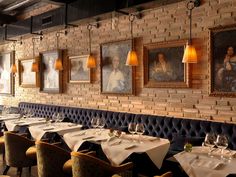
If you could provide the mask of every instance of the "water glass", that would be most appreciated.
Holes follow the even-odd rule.
[[[105,118],[101,117],[103,118],[97,118],[97,122],[98,126],[96,127],[100,128],[100,134],[102,130],[105,126]]]
[[[57,114],[57,122],[62,122],[64,120],[65,116],[63,112],[61,112]]]
[[[224,135],[218,135],[216,139],[215,144],[220,150],[221,148],[221,159],[224,159],[224,155],[223,157],[224,154],[224,150],[228,147],[228,138]]]
[[[216,136],[214,133],[207,133],[205,137],[204,144],[205,146],[209,147],[209,150],[208,155],[211,157],[213,157],[212,154],[213,147],[215,146]]]
[[[58,113],[54,112],[56,113],[53,113],[51,120],[52,123],[56,123],[58,118]]]
[[[129,133],[133,134],[132,135],[132,138],[134,142],[134,135],[136,132],[136,124],[134,123],[129,123],[128,128]]]

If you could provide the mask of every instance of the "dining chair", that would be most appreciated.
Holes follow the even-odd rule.
[[[160,176],[153,176],[156,177],[172,177],[173,176],[172,172],[167,172],[165,173]]]
[[[0,136],[0,154],[2,154],[2,158],[4,162],[5,160],[5,149],[4,136]]]
[[[19,174],[20,177],[22,173],[22,168],[27,167],[35,166],[37,164],[36,160],[33,160],[27,157],[26,155],[26,151],[29,147],[33,146],[35,142],[30,140],[27,138],[16,133],[12,132],[6,132],[4,133],[5,149],[5,153],[6,167],[3,173],[3,175],[6,175],[10,167],[15,167],[18,169],[17,171]]]
[[[38,173],[38,177],[55,177],[55,176],[55,172],[57,174],[56,176],[59,177],[67,177],[72,176],[72,165],[70,161],[69,160],[71,157],[69,152],[55,145],[40,141],[38,141],[34,144],[36,144],[37,155]]]
[[[79,152],[73,152],[71,153],[72,163],[72,167],[73,177],[110,177],[114,174],[119,174],[127,172],[128,170],[132,170],[133,166],[133,163],[129,162],[125,164],[123,164],[119,166],[113,166],[106,162],[102,160],[101,160],[93,155],[88,154]]]

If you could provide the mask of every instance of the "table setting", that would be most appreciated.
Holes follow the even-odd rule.
[[[230,174],[232,174],[236,173],[236,168],[235,170],[236,162],[236,151],[230,149],[228,148],[227,150],[228,144],[228,138],[224,135],[221,134],[216,136],[215,134],[209,133],[206,136],[202,146],[198,146],[185,149],[186,150],[174,156],[175,158],[180,164],[186,173],[191,177],[224,177]]]
[[[3,114],[1,115],[0,116],[0,120],[1,122],[4,121],[16,119],[19,119],[21,115],[19,114]]]

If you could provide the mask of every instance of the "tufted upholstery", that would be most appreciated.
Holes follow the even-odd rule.
[[[202,120],[185,119],[179,118],[174,118],[162,116],[147,115],[139,114],[134,114],[117,112],[97,110],[91,109],[78,108],[58,106],[54,105],[48,105],[22,102],[18,104],[20,109],[29,108],[35,110],[37,116],[42,117],[50,117],[53,113],[55,111],[64,113],[66,118],[70,121],[79,123],[88,128],[91,126],[90,123],[91,118],[94,116],[104,117],[106,120],[106,127],[118,128],[121,127],[127,127],[129,122],[133,121],[138,122],[143,122],[146,130],[145,134],[153,136],[157,136],[165,138],[172,140],[173,134],[176,133],[192,137],[204,137],[207,132],[214,132],[218,134],[222,133],[227,135],[229,138],[229,147],[236,150],[236,125],[234,124],[214,122]]]

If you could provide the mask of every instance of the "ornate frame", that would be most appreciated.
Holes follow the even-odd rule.
[[[10,75],[10,92],[8,93],[0,93],[0,95],[13,96],[14,96],[15,92],[15,78],[13,74],[11,72]],[[1,56],[5,54],[10,54],[10,68],[12,64],[15,63],[15,51],[7,51],[9,52],[4,52],[0,53]]]
[[[189,64],[184,64],[184,81],[182,82],[166,82],[150,81],[149,78],[149,65],[148,67],[149,61],[148,63],[149,57],[148,59],[149,51],[151,50],[161,48],[182,47],[183,47],[183,55],[184,53],[184,47],[186,43],[186,40],[179,40],[177,41],[160,42],[156,43],[146,44],[143,46],[143,61],[144,67],[143,71],[144,79],[144,87],[151,88],[189,88],[190,86],[190,68]],[[182,63],[182,60],[181,61]]]
[[[209,65],[208,63],[209,79],[209,95],[212,96],[217,96],[232,97],[236,97],[236,92],[234,92],[218,91],[214,90],[214,70],[215,63],[214,62],[214,35],[218,33],[223,32],[235,30],[236,33],[236,26],[235,24],[233,25],[219,26],[217,27],[209,28],[208,33],[209,38],[208,45],[208,59]]]
[[[82,55],[78,56],[70,56],[69,59],[69,70],[68,77],[69,83],[91,83],[91,69],[89,69],[88,73],[89,71],[89,80],[85,80],[83,81],[84,80],[80,81],[82,80],[78,81],[80,80],[74,81],[72,81],[71,78],[71,61],[73,60],[77,60],[79,59],[84,60],[82,59],[86,60],[88,57],[88,55]]]
[[[35,84],[24,84],[24,83],[21,77],[22,75],[23,70],[22,65],[22,61],[28,61],[26,60],[31,61],[32,61],[32,63],[36,60],[33,58],[25,58],[23,59],[19,59],[18,62],[19,78],[19,86],[27,88],[34,88],[39,86],[39,73],[36,72],[35,75]],[[39,58],[37,57],[36,59],[39,64]],[[34,74],[33,71],[32,74]]]
[[[44,86],[44,72],[45,64],[44,66],[43,56],[44,54],[53,53],[57,53],[60,58],[61,58],[63,65],[64,65],[65,61],[64,63],[63,50],[57,49],[58,50],[53,50],[40,53],[40,91],[46,93],[62,93],[63,91],[63,71],[58,71],[58,82],[59,88],[50,90],[49,89],[45,89]]]

